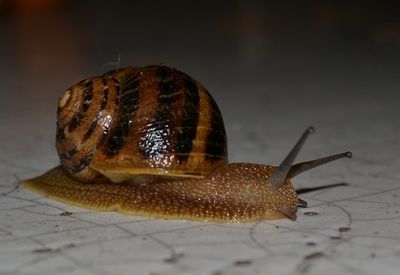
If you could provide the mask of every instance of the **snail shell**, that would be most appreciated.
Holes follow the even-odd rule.
[[[219,109],[214,100],[202,85],[187,75],[177,70],[164,66],[148,66],[146,67],[130,67],[83,80],[65,91],[60,98],[58,106],[56,145],[62,167],[80,181],[91,182],[102,174],[114,182],[121,182],[135,174],[149,174],[179,176],[198,176],[205,175],[227,161],[227,142],[223,120]]]
[[[42,175],[22,182],[23,186],[33,191],[54,199],[78,206],[105,211],[117,211],[122,213],[155,217],[186,219],[206,221],[237,222],[282,218],[296,219],[297,207],[307,205],[297,195],[291,179],[302,172],[343,157],[352,157],[350,152],[330,156],[293,165],[294,160],[309,134],[315,131],[312,127],[307,129],[287,156],[279,166],[247,163],[227,163],[227,142],[222,116],[215,101],[201,84],[180,71],[164,66],[128,67],[127,68],[83,80],[65,91],[58,101],[56,145],[61,164]]]

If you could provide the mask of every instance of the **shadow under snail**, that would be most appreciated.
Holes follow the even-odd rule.
[[[130,67],[86,79],[67,89],[61,96],[58,103],[56,145],[61,164],[42,175],[22,182],[23,186],[33,191],[54,199],[77,206],[104,211],[115,211],[127,214],[166,218],[227,222],[242,222],[283,218],[295,220],[298,206],[306,206],[306,202],[298,198],[296,191],[290,180],[297,175],[312,168],[343,157],[351,157],[351,153],[347,152],[293,165],[294,160],[308,135],[314,131],[313,127],[308,128],[282,163],[278,166],[247,163],[228,163],[226,133],[221,113],[215,101],[201,84],[182,72],[163,65],[158,66]]]

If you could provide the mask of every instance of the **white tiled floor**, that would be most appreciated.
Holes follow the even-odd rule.
[[[352,21],[343,21],[347,28],[320,26],[320,33],[310,34],[300,22],[307,22],[307,14],[294,16],[282,15],[282,21],[275,15],[287,10],[279,5],[247,4],[240,1],[234,5],[186,4],[173,2],[162,7],[145,4],[105,5],[89,1],[83,6],[67,5],[37,14],[3,13],[0,31],[0,215],[0,274],[306,274],[397,274],[400,267],[400,118],[398,89],[399,85],[399,45],[393,40],[382,42],[376,32],[380,25],[352,25]],[[341,160],[301,175],[294,182],[297,188],[313,187],[346,181],[347,186],[301,194],[309,203],[309,208],[299,210],[297,222],[282,220],[243,224],[215,224],[196,222],[159,220],[108,213],[97,213],[48,200],[19,187],[18,180],[40,174],[58,163],[54,142],[56,100],[61,91],[84,77],[114,68],[119,54],[120,66],[164,63],[179,68],[203,83],[214,96],[221,108],[228,132],[230,160],[278,164],[306,127],[313,124],[318,130],[307,142],[299,157],[300,161],[349,150],[353,151],[354,159]],[[285,21],[287,26],[272,24]]]

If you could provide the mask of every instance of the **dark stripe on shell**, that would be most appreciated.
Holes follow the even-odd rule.
[[[65,153],[63,153],[59,154],[60,161],[64,161],[69,159],[74,156],[77,152],[77,147],[72,148],[74,149],[69,150]]]
[[[71,120],[68,125],[70,133],[71,132],[73,131],[78,127],[79,123],[83,117],[83,114],[81,113],[77,114],[79,115],[74,116]]]
[[[84,134],[82,142],[84,142],[89,138],[90,138],[96,128],[98,124],[99,119],[102,117],[103,112],[102,112],[105,108],[107,104],[108,98],[108,93],[109,93],[107,85],[107,80],[103,78],[103,86],[104,90],[103,95],[98,113],[98,115],[96,118],[91,124],[85,134]]]
[[[226,135],[222,117],[216,102],[207,91],[209,98],[209,102],[211,106],[210,107],[212,111],[211,118],[211,130],[207,138],[206,147],[205,154],[206,152],[206,158],[214,160],[220,159],[225,156]]]
[[[93,82],[91,81],[89,81],[84,84],[85,88],[84,92],[83,103],[82,108],[83,112],[86,112],[89,107],[93,97]]]
[[[59,124],[59,122],[57,122],[57,128],[56,139],[59,140],[64,139],[65,137],[64,131],[64,127],[60,127]]]
[[[89,107],[93,97],[93,82],[88,80],[87,80],[81,84],[85,86],[83,94],[81,110],[74,116],[68,124],[69,132],[71,132],[75,130],[79,125],[81,120],[85,117],[85,113]]]
[[[93,152],[91,152],[82,159],[79,163],[80,164],[73,165],[67,168],[69,172],[73,174],[81,171],[87,167],[90,163],[93,157]]]
[[[171,130],[174,126],[174,122],[171,115],[172,104],[179,98],[177,93],[178,89],[176,81],[173,76],[172,69],[164,66],[159,66],[155,72],[158,80],[158,85],[159,93],[158,104],[155,116],[151,124],[148,128],[146,133],[139,140],[141,154],[147,157],[157,156],[161,154],[164,154],[170,151],[171,139]]]
[[[156,74],[156,75],[158,79],[160,94],[160,103],[159,107],[164,107],[160,105],[163,104],[173,103],[175,100],[174,92],[176,92],[176,84],[173,78],[172,74],[171,69],[170,69],[166,67],[162,66],[157,69]]]
[[[110,130],[106,148],[107,148],[107,153],[110,157],[115,155],[123,147],[125,138],[128,134],[130,129],[133,116],[139,104],[139,82],[137,79],[137,75],[130,74],[122,84],[121,87],[116,116],[117,120],[114,122],[113,126]]]
[[[84,135],[83,138],[82,142],[85,142],[93,133],[97,125],[98,119],[98,117],[96,120],[92,122],[90,126]]]
[[[68,159],[67,155],[64,153],[59,153],[59,158],[61,162],[62,162]]]
[[[116,106],[118,106],[120,94],[121,89],[121,85],[119,81],[119,80],[113,77],[111,78],[114,84],[116,96],[115,98],[115,102]]]
[[[104,94],[102,99],[100,107],[100,111],[104,110],[107,104],[108,98],[108,92],[109,94],[108,88],[104,90]]]
[[[99,140],[96,146],[96,148],[100,147],[105,141],[107,139],[109,131],[109,130],[108,126],[107,129],[104,125],[103,127],[103,131]]]
[[[197,127],[199,116],[199,107],[200,99],[197,86],[193,79],[185,75],[181,75],[185,86],[185,101],[183,111],[182,132],[178,135],[176,147],[176,151],[180,160],[184,160],[188,158],[193,146],[193,141],[196,137]]]
[[[77,153],[77,147],[76,146],[72,149],[67,151],[67,155],[70,157],[71,157]]]

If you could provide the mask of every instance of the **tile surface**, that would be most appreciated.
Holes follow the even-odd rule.
[[[42,10],[29,12],[20,7],[0,6],[4,10],[0,24],[0,73],[0,274],[211,274],[397,274],[400,266],[400,118],[398,88],[400,83],[398,30],[386,22],[397,22],[387,7],[381,7],[389,19],[375,16],[373,6],[354,19],[345,17],[345,10],[354,15],[359,12],[354,6],[347,6],[287,7],[255,1],[251,4],[239,0],[233,5],[223,1],[219,5],[211,1],[190,4],[180,1],[164,1],[155,5],[126,2],[122,5],[98,3],[94,1],[68,4],[61,2]],[[306,126],[314,125],[318,131],[307,141],[297,161],[302,161],[349,150],[355,155],[352,160],[341,160],[303,174],[293,181],[297,189],[308,188],[344,182],[349,185],[300,194],[309,204],[309,208],[299,209],[297,221],[282,220],[240,224],[222,224],[154,219],[91,211],[66,205],[34,194],[19,186],[20,180],[40,174],[59,163],[54,146],[55,114],[57,98],[64,89],[85,77],[119,67],[159,63],[168,64],[188,73],[206,86],[218,102],[224,117],[228,134],[230,161],[279,164]],[[338,16],[328,17],[327,10]]]

